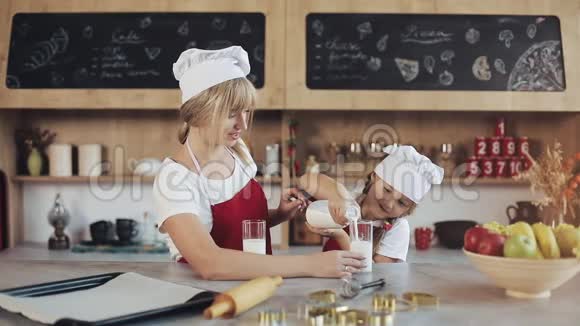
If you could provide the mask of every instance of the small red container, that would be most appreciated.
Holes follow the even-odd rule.
[[[500,137],[489,137],[488,140],[488,145],[489,151],[488,149],[489,156],[494,157],[498,157],[502,155],[502,138]]]
[[[505,135],[505,119],[502,117],[501,117],[496,120],[495,132],[495,136],[500,137],[504,137]]]
[[[513,137],[504,137],[502,140],[502,155],[505,156],[514,156],[516,153],[516,145],[515,141]]]
[[[516,155],[523,156],[529,156],[529,141],[528,137],[522,136],[524,137],[518,137],[516,141]]]
[[[480,160],[481,174],[482,177],[493,177],[495,172],[494,165],[494,158],[489,157],[485,157]]]
[[[504,177],[507,175],[508,167],[508,162],[505,157],[499,157],[495,160],[494,165],[494,173],[495,177]]]
[[[414,229],[415,241],[415,245],[417,250],[424,250],[429,249],[434,238],[433,230],[431,228],[425,227],[418,227]]]
[[[472,157],[469,157],[466,163],[467,163],[466,176],[468,177],[475,176],[475,177],[479,176],[480,172],[479,161],[475,156],[470,156]]]
[[[488,155],[486,138],[482,136],[479,136],[475,138],[474,147],[474,156],[479,157],[483,157]]]
[[[522,157],[516,156],[509,158],[508,165],[508,176],[513,177],[519,175],[522,170],[522,161],[524,161],[520,158]]]

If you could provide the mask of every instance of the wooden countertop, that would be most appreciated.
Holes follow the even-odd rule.
[[[441,263],[375,264],[373,274],[359,274],[362,281],[384,277],[388,281],[384,291],[399,294],[408,291],[419,291],[431,293],[440,296],[440,307],[436,310],[421,310],[414,312],[398,312],[395,316],[395,325],[577,325],[580,316],[577,301],[580,290],[580,274],[553,292],[551,298],[531,301],[514,299],[505,296],[503,290],[496,288],[481,274],[468,264]],[[5,258],[0,258],[0,289],[116,271],[133,271],[151,277],[210,290],[223,291],[239,283],[234,281],[205,281],[196,279],[188,267],[182,264],[162,262],[110,262],[68,261],[36,261]],[[169,319],[156,320],[142,324],[147,325],[252,325],[258,324],[255,319],[259,310],[284,306],[290,315],[288,325],[302,325],[291,322],[292,313],[296,311],[297,305],[309,292],[322,289],[337,289],[340,285],[340,281],[335,279],[296,278],[298,279],[286,279],[281,287],[271,299],[234,320],[226,321],[205,321],[199,316],[180,315]],[[0,325],[39,325],[20,316],[0,311]],[[345,301],[349,306],[366,309],[370,308],[372,293],[366,292],[355,299]]]

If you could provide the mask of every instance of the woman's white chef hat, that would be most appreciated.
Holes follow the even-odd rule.
[[[178,59],[173,65],[173,72],[176,79],[179,83],[182,94],[182,104],[189,100],[194,96],[211,87],[228,80],[244,77],[248,75],[250,71],[250,66],[247,52],[241,46],[233,46],[218,50],[205,50],[194,48],[189,49],[181,53]]]
[[[430,159],[423,155],[419,154],[413,146],[399,146],[395,144],[386,147],[382,150],[389,154],[374,170],[377,176],[417,204],[429,191],[432,184],[441,184],[444,172],[442,168],[432,163]]]

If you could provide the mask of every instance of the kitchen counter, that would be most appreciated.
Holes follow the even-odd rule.
[[[46,243],[33,243],[29,242],[0,252],[0,261],[8,259],[11,260],[27,260],[42,261],[47,260],[51,261],[55,260],[62,261],[107,261],[130,262],[170,262],[171,260],[168,254],[161,254],[141,253],[137,254],[121,253],[74,253],[68,250],[62,251],[55,251],[47,250]],[[407,261],[411,263],[469,263],[461,250],[452,250],[437,246],[424,251],[418,251],[411,247],[408,253]],[[286,250],[273,249],[274,255],[308,254],[322,250],[320,246],[293,246]]]
[[[358,276],[364,281],[383,277],[388,281],[384,291],[399,294],[408,291],[421,291],[439,295],[441,304],[437,310],[420,310],[413,312],[397,312],[394,325],[577,325],[580,318],[577,301],[580,290],[580,276],[577,276],[553,292],[551,299],[531,300],[519,300],[506,297],[503,290],[496,288],[481,274],[470,265],[463,263],[451,264],[440,262],[389,264],[374,264],[372,274],[362,274]],[[9,258],[0,256],[0,289],[116,271],[133,271],[151,277],[208,290],[223,291],[239,283],[235,281],[204,281],[196,278],[185,264],[161,262],[122,262],[58,261],[28,260]],[[295,278],[286,280],[271,299],[234,320],[226,321],[205,321],[199,316],[183,315],[142,323],[146,325],[256,325],[257,311],[263,309],[285,307],[289,314],[290,319],[298,304],[308,292],[324,289],[337,289],[341,281],[333,279]],[[39,325],[20,316],[2,311],[0,315],[0,325]],[[344,301],[352,307],[369,309],[373,292],[365,292],[355,299]],[[300,325],[289,321],[288,325]]]

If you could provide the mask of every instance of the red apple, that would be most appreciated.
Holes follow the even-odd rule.
[[[464,247],[467,251],[474,252],[478,252],[478,248],[481,241],[489,232],[488,230],[480,226],[470,227],[465,233],[464,236]]]
[[[489,233],[480,241],[477,253],[478,252],[480,254],[494,256],[503,256],[503,249],[504,243],[506,239],[506,236],[494,233]]]

